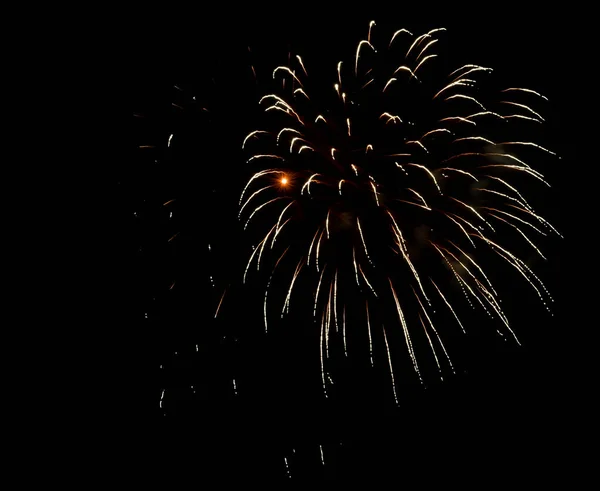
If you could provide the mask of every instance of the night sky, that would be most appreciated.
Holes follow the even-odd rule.
[[[568,55],[563,41],[569,29],[558,35],[556,15],[543,21],[534,15],[516,15],[507,10],[494,14],[483,9],[464,17],[426,11],[396,15],[387,12],[316,15],[305,13],[215,15],[169,16],[166,29],[137,28],[131,59],[130,145],[126,165],[119,171],[118,188],[124,265],[121,285],[124,327],[135,339],[129,361],[133,367],[130,393],[122,407],[139,429],[140,475],[171,480],[183,473],[198,481],[260,483],[290,479],[314,483],[359,478],[398,485],[455,479],[477,482],[485,489],[505,477],[552,481],[552,470],[565,465],[575,390],[565,348],[575,320],[567,315],[566,248],[570,227],[564,202],[570,191],[563,169],[574,164],[568,73],[555,66]],[[523,346],[497,338],[482,316],[466,319],[477,327],[452,354],[458,373],[428,380],[426,390],[399,364],[396,370],[399,406],[395,405],[382,339],[376,339],[375,366],[370,368],[365,347],[355,341],[356,356],[339,366],[332,396],[323,399],[317,346],[303,315],[292,312],[265,337],[262,315],[263,283],[239,284],[252,244],[237,219],[238,198],[249,174],[240,142],[257,127],[258,99],[268,91],[273,67],[286,64],[287,52],[298,53],[312,70],[327,70],[333,85],[337,60],[352,60],[358,41],[366,38],[370,19],[386,37],[403,27],[418,35],[436,27],[448,28],[438,43],[446,62],[455,67],[468,62],[492,67],[499,85],[533,88],[550,99],[544,106],[545,125],[534,141],[556,152],[562,160],[545,160],[541,170],[553,189],[525,189],[526,196],[537,193],[537,210],[567,238],[546,237],[538,241],[548,260],[531,263],[554,297],[551,317],[518,277],[498,275],[507,314]],[[394,330],[398,319],[384,319]],[[215,312],[225,289],[226,293],[215,320]]]

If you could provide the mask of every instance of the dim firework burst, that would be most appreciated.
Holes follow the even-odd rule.
[[[504,265],[523,279],[547,307],[552,298],[523,256],[529,252],[546,259],[534,241],[539,236],[560,235],[547,220],[537,213],[520,189],[529,180],[548,187],[546,179],[526,161],[557,158],[553,151],[514,135],[538,126],[545,120],[531,104],[543,104],[547,97],[527,88],[508,87],[492,92],[480,87],[481,78],[490,78],[491,68],[470,64],[447,70],[435,52],[443,27],[418,36],[402,28],[377,45],[370,37],[374,22],[370,23],[367,38],[359,42],[351,62],[340,61],[327,81],[312,74],[299,55],[273,70],[277,91],[263,96],[259,102],[265,113],[264,126],[248,134],[241,145],[250,155],[247,163],[254,171],[241,193],[239,217],[245,229],[254,229],[260,234],[243,274],[245,283],[254,268],[268,270],[264,301],[264,326],[268,330],[271,296],[270,288],[276,274],[287,278],[281,316],[289,312],[291,296],[298,284],[309,285],[313,294],[312,314],[320,332],[321,379],[325,396],[331,380],[327,366],[334,333],[347,357],[346,321],[360,309],[366,324],[371,362],[378,314],[391,307],[399,329],[380,325],[395,399],[398,403],[390,345],[393,332],[399,333],[416,376],[423,382],[421,358],[427,351],[439,375],[454,368],[442,334],[436,327],[436,318],[451,318],[460,333],[468,329],[456,305],[458,299],[494,318],[497,334],[520,343],[505,313],[487,264]]]

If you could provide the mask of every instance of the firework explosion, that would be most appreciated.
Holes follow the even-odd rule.
[[[452,318],[459,334],[469,330],[458,303],[486,314],[500,336],[519,342],[503,309],[493,279],[502,268],[518,275],[549,309],[550,295],[524,258],[531,253],[545,259],[535,240],[551,234],[560,235],[530,204],[522,191],[523,186],[549,186],[542,174],[527,161],[559,158],[550,150],[515,135],[534,129],[544,121],[537,106],[544,104],[546,97],[532,90],[512,86],[491,91],[483,82],[491,77],[492,68],[467,63],[449,71],[435,50],[445,29],[434,29],[419,37],[402,28],[378,43],[371,35],[375,22],[370,22],[367,39],[359,41],[353,60],[340,61],[327,78],[316,76],[300,56],[290,57],[288,66],[278,66],[271,72],[278,88],[258,101],[265,114],[262,126],[248,134],[242,143],[252,174],[239,198],[239,218],[245,230],[258,235],[242,279],[248,283],[257,270],[266,270],[263,311],[265,332],[272,319],[289,313],[294,291],[310,287],[314,299],[309,309],[319,330],[322,387],[326,397],[331,378],[328,364],[334,350],[347,357],[351,323],[368,336],[371,365],[376,330],[386,354],[394,396],[398,403],[394,369],[398,359],[390,351],[392,337],[405,346],[408,364],[423,383],[427,358],[440,377],[454,369],[444,333],[436,329],[436,319]],[[383,313],[391,309],[398,324],[382,326]],[[283,296],[272,284],[285,281]],[[518,236],[524,247],[507,247]]]

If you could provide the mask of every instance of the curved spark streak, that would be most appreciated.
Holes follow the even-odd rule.
[[[479,66],[475,66],[477,67],[473,67],[466,72],[460,75],[452,81],[456,81],[461,79],[471,73],[479,71],[491,72],[494,71],[490,68]]]
[[[239,204],[241,205],[244,195],[246,191],[250,185],[254,180],[269,174],[285,174],[284,172],[280,170],[271,169],[267,170],[260,171],[254,174],[249,180],[243,190],[240,197]]]
[[[396,122],[396,120],[401,123],[402,123],[402,121],[400,117],[396,115],[393,115],[387,112],[383,112],[379,118],[380,120],[382,117],[386,117],[388,118],[386,122],[387,125],[390,121]]]
[[[299,93],[305,96],[306,98],[306,99],[310,100],[310,98],[302,88],[298,88],[294,90],[293,94]]]
[[[472,211],[475,214],[494,231],[493,227],[489,224],[481,214],[473,207],[469,205],[464,202],[453,197],[449,198],[461,204],[465,207]]]
[[[467,123],[474,125],[476,125],[476,123],[475,122],[465,118],[463,117],[455,116],[453,117],[447,117],[439,120],[439,122],[448,121],[457,121]]]
[[[410,188],[406,188],[418,197],[423,203],[426,209],[431,210],[431,209],[427,204],[425,200],[419,193],[414,190]]]
[[[414,71],[415,74],[418,70],[427,60],[437,57],[439,55],[433,54],[431,55],[429,55],[423,58],[416,67]],[[415,76],[417,75],[413,75],[415,79],[420,80]]]
[[[548,100],[548,98],[537,92],[530,89],[524,88],[508,88],[501,91],[502,92],[516,91],[520,91],[533,94],[544,99],[544,100]]]
[[[300,80],[290,68],[286,66],[279,66],[274,69],[273,74],[273,78],[274,80],[277,71],[282,70],[287,72],[301,85],[299,86],[304,86]]]
[[[367,41],[370,42],[371,33],[371,29],[373,25],[376,25],[375,21],[373,19],[369,24],[369,29],[368,34]]]
[[[427,173],[434,183],[439,193],[442,194],[441,189],[433,173],[426,167],[424,165],[411,163],[410,163],[405,164],[405,165],[419,168],[423,170]]]
[[[363,44],[365,44],[369,46],[376,54],[376,50],[370,42],[366,40],[361,40],[363,41],[360,41],[357,47],[355,60],[355,76],[358,76],[358,62],[360,54],[360,50]]]
[[[448,167],[443,167],[438,169],[439,170],[443,170],[460,173],[464,175],[466,175],[471,178],[477,182],[479,182],[479,180],[472,174],[468,172],[461,169],[452,168]]]
[[[448,76],[448,78],[452,77],[452,76],[461,70],[465,69],[478,68],[485,68],[481,66],[473,64],[467,64],[458,68],[451,72]]]
[[[274,185],[268,185],[256,191],[248,198],[244,204],[240,209],[238,215],[238,219],[240,218],[242,213],[244,209],[252,199],[253,198],[261,192],[274,187]]]
[[[291,281],[285,301],[281,314],[282,319],[285,312],[289,313],[289,307],[291,296],[292,290],[297,277],[298,277],[299,273],[303,266],[303,262],[304,258],[301,258],[297,265],[295,272]]]
[[[393,82],[397,80],[396,78],[390,78],[383,88],[382,92],[385,92],[388,86]]]
[[[295,129],[286,127],[284,128],[278,132],[276,140],[277,145],[278,144],[281,136],[284,132],[292,132],[301,136],[302,137],[303,136],[301,132]]]
[[[532,146],[550,154],[555,156],[557,155],[556,153],[545,148],[539,145],[532,142],[522,142],[511,141],[507,142],[503,142],[496,144],[499,145],[515,145]]]
[[[254,160],[264,158],[277,159],[282,160],[286,160],[282,157],[277,155],[269,154],[257,154],[259,155],[255,155],[248,159],[246,163],[248,163]]]
[[[482,141],[491,145],[496,145],[496,143],[490,140],[480,136],[472,136],[470,137],[466,137],[455,139],[455,140],[451,142],[454,143],[462,141]]]
[[[426,45],[420,52],[417,56],[415,60],[416,61],[420,60],[419,59],[426,50],[431,46],[439,41],[438,39],[434,39],[430,41],[429,41]]]
[[[302,187],[301,190],[301,196],[304,192],[304,191],[305,186],[308,190],[309,196],[310,194],[310,184],[316,176],[321,175],[318,173],[312,174]],[[313,182],[317,182],[319,181],[315,181]]]
[[[406,33],[410,35],[411,36],[413,36],[413,34],[409,31],[405,29],[399,29],[401,30],[397,30],[392,36],[390,41],[388,45],[388,49],[391,47],[392,43],[396,37],[398,35],[402,33]]]
[[[413,42],[409,48],[404,58],[408,58],[409,55],[413,48],[415,47],[426,38],[430,38],[431,36],[428,32],[417,37]]]
[[[261,209],[269,204],[279,200],[287,198],[288,197],[276,197],[258,206],[252,213],[248,219],[244,227],[244,229],[246,229],[250,221],[256,212],[257,212]]]
[[[410,73],[412,79],[412,77],[413,77],[418,80],[418,79],[413,71],[408,67],[404,65],[401,65],[394,71],[392,75],[394,75],[399,71],[406,71]]]
[[[487,110],[478,100],[473,97],[462,94],[455,94],[451,96],[450,96],[443,100],[448,101],[454,99],[463,99],[472,101],[478,105],[482,110],[483,111],[487,111]]]
[[[280,227],[280,223],[282,218],[289,207],[293,205],[293,204],[297,202],[295,201],[296,200],[292,201],[284,208],[279,216],[279,217],[276,224],[276,232],[273,238],[271,245],[271,249],[273,248],[275,241],[276,237],[280,230],[283,226]]]
[[[267,131],[259,130],[255,130],[248,134],[244,139],[242,145],[242,149],[244,149],[246,143],[249,138],[254,137],[259,134],[269,134],[269,132]]]
[[[532,228],[539,233],[544,236],[548,235],[532,224],[514,215],[504,211],[495,208],[483,207],[481,208],[505,215],[522,223]]]
[[[500,101],[500,103],[513,105],[523,109],[525,109],[538,118],[542,121],[545,121],[543,117],[528,106],[521,104],[509,101]]]
[[[453,87],[460,86],[471,86],[471,83],[475,82],[472,80],[465,80],[461,79],[454,82],[452,82],[447,85],[434,95],[432,99],[435,99],[441,94],[445,91]]]

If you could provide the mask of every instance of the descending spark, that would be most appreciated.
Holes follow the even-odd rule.
[[[464,202],[453,197],[449,197],[453,200],[459,203],[465,207],[470,210],[477,216],[485,223],[494,231],[493,227],[489,224],[481,214],[473,207],[469,205]]]
[[[308,74],[301,58],[299,55],[296,55],[297,58],[303,70],[305,75],[308,76]]]
[[[337,287],[338,271],[336,268],[334,283],[334,291],[333,295],[334,305],[334,318],[336,330],[336,332],[338,332],[338,328],[337,299]]]
[[[394,288],[392,282],[390,278],[388,278],[393,296],[396,306],[398,316],[403,330],[404,336],[408,351],[412,361],[413,367],[421,383],[423,382],[412,345],[412,340],[411,340],[406,321]]]
[[[373,195],[374,195],[377,206],[380,206],[378,196],[377,190],[375,184],[376,183],[370,182],[371,187],[373,191]],[[340,193],[341,195],[341,190]]]
[[[268,331],[267,310],[267,304],[269,288],[271,284],[272,279],[276,269],[282,259],[289,249],[290,246],[288,246],[278,259],[272,271],[266,286],[263,305],[263,313],[265,329],[265,333],[269,332]]]
[[[373,359],[372,339],[371,330],[370,319],[369,314],[368,301],[365,303],[366,309],[367,326],[368,330],[369,346],[369,350],[370,362],[372,367],[374,366]]]
[[[441,366],[438,359],[437,354],[433,345],[433,344],[426,327],[424,323],[420,314],[419,315],[419,319],[421,323],[424,332],[428,341],[431,350],[434,356],[435,361],[440,375],[441,380],[443,381]]]
[[[374,295],[375,297],[379,297],[378,296],[376,292],[371,284],[368,280],[362,269],[362,268],[359,263],[358,268],[363,278],[367,284]]]
[[[220,310],[221,305],[225,296],[227,289],[225,289],[222,295],[216,310],[214,317],[215,318],[217,317]]]
[[[319,278],[319,282],[318,282],[316,291],[315,295],[315,299],[313,313],[313,317],[317,318],[316,317],[316,313],[319,295],[319,292],[325,270],[325,268],[324,267]]]
[[[426,309],[423,305],[417,293],[413,287],[413,292],[418,301],[419,304],[428,322],[431,329],[434,333],[445,355],[447,361],[454,374],[454,368],[450,358],[448,354],[444,344],[441,339],[431,320],[430,316],[428,314]],[[438,362],[438,368],[440,368],[441,373],[441,368]],[[436,356],[436,362],[437,360],[437,354]]]
[[[467,334],[466,333],[465,329],[459,319],[454,310],[450,304],[444,296],[439,288],[431,278],[430,279],[430,280],[436,289],[446,305],[447,305],[450,310],[458,323],[463,333]]]
[[[343,337],[344,355],[347,357],[346,333],[346,318],[345,314],[346,310],[344,304],[342,314],[342,329]]]
[[[281,314],[282,319],[285,312],[289,313],[289,305],[293,287],[297,277],[298,277],[299,273],[303,266],[303,262],[304,258],[302,258],[297,265],[296,270],[292,278],[285,301]]]
[[[324,363],[323,350],[324,328],[324,317],[325,313],[323,312],[321,323],[320,336],[320,354],[321,374],[323,391],[326,398],[327,398],[326,382],[325,377]]]
[[[357,285],[360,287],[360,284],[358,276],[358,271],[356,259],[355,250],[353,247],[353,262],[355,274],[355,277]]]
[[[366,256],[370,263],[373,264],[368,253],[361,226],[359,218],[357,216],[356,221],[357,219],[357,224],[360,235],[363,245],[365,253]]]
[[[529,238],[525,233],[520,230],[517,226],[502,218],[492,213],[489,213],[490,215],[495,217],[495,218],[504,222],[518,231],[540,256],[545,260],[547,259],[538,248]]]
[[[395,401],[398,406],[400,404],[399,403],[397,395],[395,382],[390,352],[385,328],[382,324],[383,336],[384,334],[384,340],[386,347],[388,362],[390,370],[390,374],[392,383],[392,387]]]

